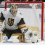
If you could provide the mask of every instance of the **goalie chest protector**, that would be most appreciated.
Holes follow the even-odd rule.
[[[15,17],[9,12],[11,11],[5,11],[5,13],[3,13],[3,15],[5,18],[4,23],[6,28],[12,30],[18,29],[18,25],[16,25],[20,22],[21,18],[23,18],[21,14],[18,12],[17,13]]]

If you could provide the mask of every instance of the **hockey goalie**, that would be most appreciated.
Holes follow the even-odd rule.
[[[23,16],[22,17],[21,13],[18,12],[18,7],[16,5],[12,5],[10,9],[11,10],[9,10],[6,12],[5,13],[1,12],[0,15],[0,26],[1,28],[2,26],[1,30],[2,32],[6,34],[6,35],[2,41],[2,42],[6,42],[9,38],[10,40],[10,38],[12,34],[23,33],[26,40],[27,39],[28,39],[32,41],[32,43],[33,43],[37,42],[38,38],[37,37],[33,35],[33,31],[30,30],[26,28],[26,24],[25,24]],[[3,21],[5,26],[6,27],[2,27],[3,26],[2,23]]]

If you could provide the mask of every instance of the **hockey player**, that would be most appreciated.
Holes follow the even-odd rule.
[[[7,41],[8,39],[10,39],[10,38],[13,33],[17,34],[16,33],[24,33],[25,37],[28,39],[28,37],[32,37],[32,32],[26,28],[26,25],[23,18],[22,15],[18,12],[18,7],[16,5],[13,5],[13,6],[12,5],[9,11],[6,12],[5,10],[5,13],[3,13],[1,12],[1,14],[0,14],[0,27],[3,21],[4,21],[4,24],[5,24],[5,29],[3,30],[3,33],[5,33],[6,35],[4,39],[3,42]],[[27,35],[27,33],[29,34]],[[1,30],[2,30],[2,29]],[[29,32],[29,33],[28,32]],[[29,35],[29,36],[28,35]]]

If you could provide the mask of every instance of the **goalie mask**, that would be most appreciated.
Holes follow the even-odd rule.
[[[12,5],[14,6],[11,6],[10,10],[11,14],[15,17],[17,13],[18,9],[17,5]]]

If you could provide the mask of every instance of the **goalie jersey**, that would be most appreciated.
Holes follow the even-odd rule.
[[[5,11],[5,13],[1,13],[0,18],[1,21],[4,21],[5,27],[7,29],[11,30],[15,30],[19,28],[22,30],[23,30],[22,32],[24,32],[24,28],[25,30],[26,28],[26,26],[22,15],[18,12],[17,13],[15,17],[9,12],[11,11]]]

